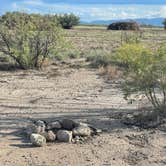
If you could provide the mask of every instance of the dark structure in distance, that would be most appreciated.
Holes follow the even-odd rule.
[[[106,28],[109,30],[139,30],[140,28],[137,22],[132,22],[134,21],[130,22],[124,22],[126,21],[122,22],[116,22],[111,24]]]

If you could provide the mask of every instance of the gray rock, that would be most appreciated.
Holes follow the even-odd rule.
[[[39,146],[40,147],[45,145],[46,143],[46,138],[43,136],[39,134],[33,134],[35,133],[31,134],[30,139],[31,143],[35,146]]]
[[[72,120],[68,119],[64,119],[63,121],[62,119],[62,125],[63,129],[70,130],[71,130],[75,127],[76,123]]]
[[[71,131],[63,130],[59,130],[57,133],[57,140],[61,142],[71,142],[72,138],[72,132]]]
[[[26,130],[26,132],[25,130],[26,134],[30,136],[32,133],[40,134],[41,133],[45,133],[45,126],[38,126],[34,124],[30,125],[29,125]]]
[[[40,120],[36,121],[35,124],[36,126],[45,127],[46,126],[44,121]]]
[[[48,130],[53,129],[61,129],[62,127],[61,123],[58,121],[54,121],[56,122],[52,122],[48,123],[47,128]]]
[[[89,127],[91,129],[91,133],[92,135],[97,134],[97,135],[103,132],[102,131],[102,130],[95,127],[87,123],[78,122],[77,124],[76,122],[76,127]]]
[[[78,136],[76,136],[75,139],[78,140],[81,138]]]
[[[91,130],[90,128],[85,126],[86,127],[82,126],[78,126],[80,127],[77,127],[72,130],[73,134],[73,136],[90,136],[92,131]]]

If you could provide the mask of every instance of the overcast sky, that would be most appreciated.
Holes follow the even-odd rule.
[[[23,11],[31,13],[70,13],[72,12],[80,17],[82,21],[103,20],[119,19],[123,19],[148,18],[154,18],[161,17],[166,18],[166,0],[0,0],[0,14],[2,14],[6,12],[7,11]]]

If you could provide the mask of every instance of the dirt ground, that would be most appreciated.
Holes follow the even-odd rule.
[[[120,122],[122,115],[132,112],[138,106],[134,105],[128,105],[124,99],[122,93],[118,87],[118,81],[107,81],[99,75],[97,70],[88,68],[72,68],[68,66],[71,64],[64,64],[60,66],[54,65],[45,71],[35,71],[31,70],[27,71],[0,71],[0,165],[3,166],[86,166],[126,166],[130,165],[147,166],[166,166],[166,133],[158,129],[143,130],[136,127],[130,127],[126,126]],[[64,143],[48,144],[47,146],[38,148],[33,147],[24,136],[22,130],[25,127],[35,119],[39,119],[48,121],[55,119],[62,119],[67,118],[90,123],[103,130],[103,133],[84,144],[68,144]]]

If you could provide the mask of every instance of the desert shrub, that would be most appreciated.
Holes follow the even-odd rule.
[[[166,20],[165,18],[163,22],[164,28],[166,31]]]
[[[160,125],[164,122],[161,117],[159,113],[156,111],[154,111],[149,108],[144,108],[144,110],[140,109],[139,108],[138,112],[134,112],[133,114],[129,114],[126,116],[122,117],[122,123],[127,124],[125,125],[129,125],[132,126],[130,125],[138,126],[142,128],[148,129],[149,128],[155,128]]]
[[[130,30],[130,32],[126,31],[121,31],[121,44],[126,44],[124,43],[129,44],[140,43],[143,36],[143,32],[141,31],[135,31],[131,32]]]
[[[111,58],[110,53],[106,52],[105,52],[102,50],[95,50],[91,51],[88,55],[86,59],[89,63],[90,62],[92,67],[101,67],[101,66],[105,67],[111,63]]]
[[[46,25],[49,21],[49,25],[51,23],[55,25],[59,24],[57,18],[57,16],[55,15],[47,15],[33,14],[29,14],[21,12],[7,12],[7,13],[1,16],[0,17],[0,24],[3,24],[4,25],[11,30],[16,29],[17,27],[20,23],[20,19],[25,21],[23,22],[25,23],[27,28],[31,29],[34,27],[34,23],[36,25],[38,21],[45,19],[45,21]]]
[[[78,50],[70,48],[70,45],[65,51],[65,49],[60,51],[56,54],[54,56],[55,59],[61,61],[68,59],[73,59],[81,57],[80,56],[80,52]]]
[[[60,28],[56,23],[47,19],[47,16],[34,15],[30,15],[23,13],[17,13],[17,12],[13,14],[8,13],[6,17],[6,15],[1,17],[0,26],[0,52],[10,57],[23,69],[32,68],[36,68],[41,67],[46,58],[48,58],[51,51],[56,49],[58,46],[60,42],[61,36],[62,34]],[[11,15],[13,17],[8,17]]]
[[[132,68],[137,65],[142,65],[148,61],[149,61],[150,58],[153,58],[151,51],[140,44],[124,44],[122,47],[118,48],[116,53],[115,55],[115,59],[116,63],[117,63],[122,66],[127,67],[128,67],[132,65]],[[144,57],[145,59],[143,59]],[[142,59],[142,63],[141,61]],[[147,60],[145,61],[143,60]]]
[[[116,22],[111,24],[106,28],[109,30],[139,30],[139,25],[135,22]]]
[[[155,110],[161,111],[161,112],[166,110],[166,44],[161,45],[161,46],[157,51],[153,52],[150,50],[139,44],[128,44],[119,48],[117,51],[115,59],[116,59],[118,63],[122,64],[126,67],[125,74],[125,83],[123,86],[124,93],[126,98],[132,94],[136,94],[143,93],[151,103],[154,106]]]
[[[7,13],[1,16],[0,18],[0,22],[1,26],[2,24],[6,27],[11,30],[15,29],[20,23],[19,24],[20,18],[21,17],[24,21],[25,19],[25,23],[30,22],[30,17],[29,15],[25,13],[15,12],[7,12]]]
[[[59,22],[62,27],[62,28],[66,29],[70,29],[74,26],[79,24],[79,17],[78,17],[73,14],[66,14],[58,16],[57,17]]]

